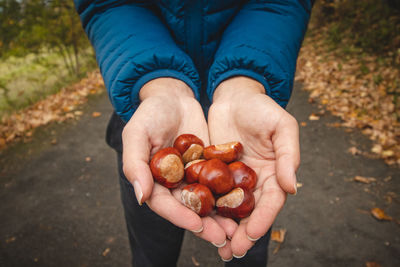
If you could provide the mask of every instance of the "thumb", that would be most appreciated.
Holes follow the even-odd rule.
[[[129,182],[133,185],[138,203],[140,205],[150,197],[154,184],[153,177],[148,164],[150,156],[151,145],[147,134],[136,127],[128,124],[124,129],[122,136],[123,144],[123,171]]]
[[[298,168],[300,161],[299,129],[297,122],[291,115],[287,114],[288,116],[279,123],[273,137],[273,144],[275,152],[276,162],[276,167],[277,180],[281,188],[286,192],[292,194],[296,194],[297,192],[296,172]]]

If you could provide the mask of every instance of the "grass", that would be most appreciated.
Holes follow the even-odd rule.
[[[29,54],[24,57],[10,57],[0,61],[0,118],[14,111],[21,109],[34,103],[50,94],[55,93],[63,87],[82,78],[68,72],[68,71],[60,54],[48,52],[43,52],[39,54]],[[95,60],[91,49],[87,49],[80,57],[82,66],[81,71],[82,75],[95,68]]]

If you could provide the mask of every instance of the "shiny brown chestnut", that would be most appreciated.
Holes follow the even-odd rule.
[[[227,194],[219,198],[216,203],[217,213],[225,217],[233,218],[237,219],[241,219],[249,216],[253,210],[255,205],[255,200],[253,192],[249,190],[237,187]]]
[[[190,162],[185,165],[185,181],[190,184],[192,183],[196,183],[198,180],[199,174],[206,161],[203,159],[199,159]]]
[[[182,189],[181,196],[182,203],[187,207],[191,209],[195,212],[201,217],[206,216],[212,211],[215,205],[215,199],[212,193],[208,187],[202,184],[194,183],[195,184],[190,184],[186,186]]]
[[[192,134],[183,134],[179,136],[178,136],[175,141],[173,146],[181,153],[183,161],[185,164],[191,161],[201,158],[201,157],[203,153],[204,145],[203,141],[196,136]]]
[[[251,190],[251,189],[255,188],[257,181],[257,176],[254,170],[241,161],[235,161],[237,162],[230,163],[228,166],[230,170],[235,183],[235,187],[241,187],[245,189]]]
[[[162,185],[168,188],[173,188],[177,187],[184,177],[184,167],[180,153],[175,148],[171,147],[166,148],[162,149],[155,154],[151,160],[150,164],[150,168],[153,176],[156,181]]]
[[[205,185],[210,188],[213,193],[218,194],[224,194],[230,191],[234,187],[234,182],[231,174],[229,170],[228,165],[219,159],[212,159],[205,162],[199,174],[199,183]]]
[[[205,148],[204,149],[203,154],[205,159],[212,159],[217,158],[227,163],[229,163],[239,159],[243,150],[243,146],[240,142],[234,141],[236,142],[232,142],[216,145],[212,145]]]

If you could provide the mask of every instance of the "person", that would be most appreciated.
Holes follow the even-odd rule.
[[[287,193],[296,194],[296,171],[300,163],[298,123],[285,109],[292,90],[297,57],[307,26],[313,2],[306,0],[231,1],[189,1],[75,0],[75,5],[83,26],[95,50],[97,59],[114,111],[107,129],[107,141],[117,152],[120,180],[121,194],[132,253],[132,266],[176,266],[185,229],[217,246],[218,253],[228,266],[265,266],[267,262],[267,252],[269,229],[285,201]],[[152,155],[163,147],[171,146],[175,138],[184,133],[196,134],[207,145],[239,140],[244,146],[243,161],[258,173],[258,182],[255,190],[256,206],[251,215],[238,223],[233,220],[216,215],[201,218],[180,203],[179,189],[170,190],[154,182],[148,164]]]

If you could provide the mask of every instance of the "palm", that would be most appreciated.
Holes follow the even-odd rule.
[[[124,130],[123,138],[124,146],[124,157],[123,159],[127,178],[134,180],[139,178],[143,188],[143,199],[147,199],[146,204],[156,213],[178,226],[190,230],[195,231],[202,227],[204,229],[199,235],[203,238],[209,241],[220,244],[225,240],[225,232],[214,219],[210,217],[200,218],[196,213],[185,207],[180,202],[180,187],[171,191],[163,186],[153,182],[148,163],[153,154],[162,148],[172,145],[176,137],[184,133],[189,133],[194,134],[203,140],[205,144],[209,144],[208,132],[208,128],[201,108],[197,101],[190,97],[174,98],[166,96],[158,96],[144,100]]]
[[[240,224],[232,239],[231,245],[233,253],[237,255],[241,255],[247,251],[252,245],[247,236],[258,238],[262,236],[268,230],[285,201],[287,195],[278,182],[277,177],[277,161],[280,151],[283,147],[280,140],[276,136],[277,131],[290,116],[267,96],[262,94],[250,95],[244,102],[240,97],[232,99],[229,103],[214,103],[210,109],[209,116],[209,130],[211,143],[214,144],[224,143],[230,141],[240,141],[244,147],[244,151],[241,160],[254,169],[258,176],[258,180],[254,192],[256,203],[255,209],[249,217],[240,221]]]

